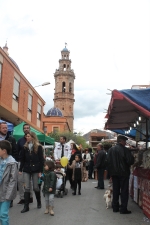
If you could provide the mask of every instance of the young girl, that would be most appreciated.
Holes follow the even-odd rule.
[[[44,172],[43,181],[44,181],[43,192],[45,199],[46,207],[45,214],[49,214],[48,213],[52,216],[54,216],[54,210],[53,212],[54,204],[54,196],[56,189],[56,179],[57,181],[56,175],[54,171],[55,166],[53,161],[49,161],[49,160],[45,162],[44,168]]]
[[[76,195],[77,185],[78,183],[78,194],[81,195],[81,184],[83,173],[83,165],[82,158],[80,154],[76,154],[78,155],[75,155],[75,160],[73,161],[71,166],[68,167],[73,169],[73,174],[72,179],[74,182],[74,192],[71,194]]]

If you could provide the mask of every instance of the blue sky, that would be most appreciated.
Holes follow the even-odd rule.
[[[63,0],[57,0],[53,1],[45,0],[41,1],[37,0],[28,1],[12,0],[0,0],[0,25],[1,29],[0,42],[0,46],[3,47],[7,39],[9,50],[9,54],[18,64],[22,73],[23,73],[33,86],[49,81],[52,83],[48,86],[35,88],[46,102],[45,109],[45,113],[53,106],[54,88],[54,72],[59,66],[58,61],[61,57],[60,51],[64,48],[65,43],[67,41],[73,68],[76,76],[75,83],[74,127],[75,131],[84,133],[92,129],[96,128],[100,129],[104,127],[104,123],[105,109],[107,109],[110,99],[109,91],[106,89],[130,89],[133,84],[150,84],[150,71],[149,67],[150,61],[150,0],[82,0]]]

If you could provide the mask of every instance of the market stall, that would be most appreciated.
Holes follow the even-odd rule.
[[[54,139],[46,135],[45,134],[38,131],[32,127],[30,127],[30,130],[36,134],[38,139],[42,144],[47,145],[45,144],[53,145],[54,143]],[[23,127],[24,123],[25,124],[23,121],[22,123],[14,127],[13,134],[14,138],[15,136],[16,141],[17,141],[22,137],[24,136]]]
[[[135,159],[135,163],[132,167],[132,173],[130,177],[130,194],[134,201],[143,209],[143,213],[150,219],[150,151],[149,147],[150,127],[150,89],[134,90],[136,89],[130,89],[128,90],[120,90],[122,91],[114,90],[112,91],[112,95],[108,109],[106,117],[107,121],[105,125],[105,129],[111,130],[113,131],[117,130],[121,130],[125,135],[131,133],[132,130],[134,130],[133,135],[135,132],[135,139],[137,142],[145,140],[141,146],[137,144],[135,149],[130,148],[133,152]]]

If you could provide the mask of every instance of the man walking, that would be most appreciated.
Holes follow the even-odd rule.
[[[17,167],[20,167],[20,160],[21,150],[26,142],[26,137],[25,137],[28,132],[30,132],[30,125],[28,124],[24,124],[23,127],[24,136],[18,140],[17,145],[17,147],[19,155],[19,166]],[[24,184],[23,175],[24,174],[18,176],[18,187],[20,198],[20,202],[19,200],[18,204],[24,204]],[[33,197],[32,182],[30,182],[30,203],[34,202],[33,201]]]
[[[113,186],[113,212],[119,212],[119,195],[121,195],[121,201],[120,214],[129,214],[132,212],[128,210],[127,211],[127,207],[129,195],[129,183],[130,167],[134,162],[134,158],[131,153],[129,149],[125,147],[127,138],[123,135],[119,135],[117,138],[117,142],[116,146],[110,148],[108,152],[107,158],[108,164],[108,169],[109,173],[112,178]]]
[[[60,143],[56,144],[56,146],[54,150],[54,155],[55,161],[58,161],[64,156],[68,158],[68,162],[71,156],[71,151],[70,144],[69,146],[66,142],[66,138],[65,136],[61,136],[60,139]]]
[[[97,146],[98,153],[97,155],[95,169],[99,170],[98,171],[98,183],[97,187],[94,188],[100,189],[104,189],[104,172],[106,165],[105,166],[106,158],[106,153],[104,149],[103,151],[103,146],[100,142]]]
[[[60,159],[64,156],[68,158],[68,162],[71,156],[71,146],[66,143],[66,138],[65,136],[61,136],[60,139],[60,143],[58,143],[55,147],[54,152],[54,156],[56,163],[60,161]],[[68,180],[69,176],[68,172],[67,167],[65,167],[65,171],[66,175],[65,180],[65,185],[67,180]]]

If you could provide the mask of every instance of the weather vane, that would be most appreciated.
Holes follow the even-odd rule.
[[[67,45],[67,44],[66,42],[65,45],[65,49]]]

